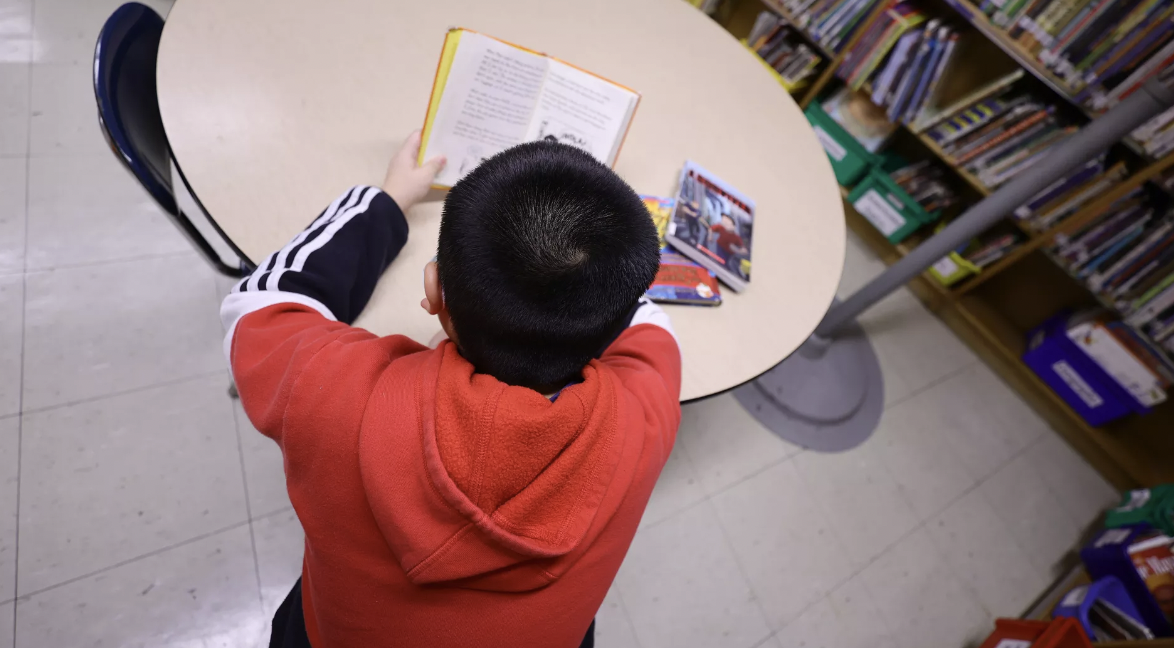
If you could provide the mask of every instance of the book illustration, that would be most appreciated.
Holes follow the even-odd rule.
[[[572,127],[553,118],[547,118],[539,121],[536,138],[557,143],[573,146],[590,152],[590,142],[587,136]]]
[[[754,204],[725,183],[692,162],[688,162],[681,174],[676,205],[666,233],[666,240],[679,252],[711,270],[725,283],[738,292],[748,285],[750,278]]]
[[[471,145],[466,148],[465,154],[460,159],[458,170],[459,175],[462,177],[486,160],[490,156],[483,153],[482,147],[475,145]]]
[[[447,33],[423,129],[420,162],[442,154],[451,161],[434,180],[437,187],[450,187],[484,160],[516,144],[546,139],[578,147],[609,166],[613,166],[640,97],[633,91],[544,55],[469,30],[455,29]]]

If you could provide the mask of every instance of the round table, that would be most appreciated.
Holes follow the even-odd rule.
[[[671,196],[682,163],[691,159],[756,200],[751,285],[741,295],[726,289],[721,307],[668,306],[684,357],[682,400],[702,399],[749,381],[787,357],[812,332],[833,299],[843,265],[846,235],[840,194],[821,147],[797,105],[755,58],[719,25],[682,0],[178,0],[168,17],[159,50],[157,75],[160,109],[173,154],[192,190],[226,235],[254,262],[282,246],[349,185],[381,183],[390,155],[411,131],[421,127],[446,29],[465,27],[557,57],[641,92],[643,96],[615,169],[637,192]],[[357,324],[378,334],[402,333],[425,343],[440,329],[421,308],[421,269],[436,251],[442,193],[409,212],[410,240],[387,272]]]

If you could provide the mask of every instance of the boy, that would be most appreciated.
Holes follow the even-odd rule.
[[[402,336],[379,337],[349,326],[364,308],[380,276],[407,239],[406,211],[423,197],[444,160],[415,165],[420,142],[416,133],[394,157],[382,189],[358,186],[340,197],[286,247],[270,256],[225,299],[221,312],[228,331],[225,346],[244,408],[253,424],[282,448],[289,496],[306,533],[302,577],[274,616],[271,646],[358,647],[572,647],[593,644],[593,619],[623,559],[680,424],[680,352],[665,313],[642,297],[659,267],[656,231],[640,199],[619,177],[582,151],[549,141],[520,145],[484,162],[449,191],[444,207],[436,261],[425,266],[423,305],[448,335],[433,350]]]

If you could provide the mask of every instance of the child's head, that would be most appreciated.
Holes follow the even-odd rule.
[[[579,376],[583,367],[618,333],[631,309],[653,280],[660,262],[656,230],[642,201],[622,179],[588,154],[571,146],[541,141],[516,146],[485,161],[452,188],[445,201],[439,239],[436,273],[429,271],[425,284],[438,282],[442,296],[433,288],[428,300],[443,302],[431,306],[466,357],[477,369],[507,383],[542,390],[557,390]]]

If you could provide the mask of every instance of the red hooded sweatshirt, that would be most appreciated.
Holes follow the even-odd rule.
[[[407,224],[394,200],[376,188],[356,187],[339,198],[307,229],[235,287],[221,308],[229,333],[224,343],[244,408],[253,424],[282,447],[289,496],[306,533],[301,592],[308,636],[314,648],[369,647],[574,647],[580,644],[627,551],[656,480],[670,452],[679,422],[680,353],[665,314],[643,299],[630,325],[583,373],[581,382],[564,388],[553,400],[527,388],[510,386],[474,370],[450,341],[432,350],[402,336],[379,337],[349,325],[364,307],[379,276],[406,241]]]

